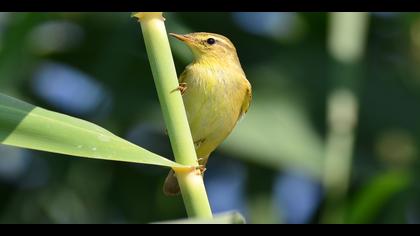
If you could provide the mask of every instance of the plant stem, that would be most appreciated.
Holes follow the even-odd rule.
[[[345,198],[349,187],[351,169],[354,143],[355,139],[355,130],[357,126],[358,108],[359,105],[357,96],[360,79],[363,75],[360,62],[363,57],[366,43],[369,16],[368,13],[362,13],[330,13],[330,23],[328,47],[333,60],[331,73],[333,88],[327,99],[328,135],[327,134],[324,174],[323,182],[326,192],[326,209],[322,218],[323,223],[344,223],[346,212]]]
[[[166,30],[163,17],[161,12],[142,12],[134,14],[139,20],[144,38],[145,44],[156,87],[168,133],[176,162],[194,167],[198,166],[198,162],[187,118],[181,94],[177,89],[179,85]],[[177,176],[187,213],[189,217],[212,218],[212,214],[205,189],[203,179],[201,174],[193,168],[189,171],[175,169]]]

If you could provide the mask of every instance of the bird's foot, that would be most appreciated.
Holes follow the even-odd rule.
[[[198,165],[197,167],[196,165],[196,170],[199,170],[201,175],[203,175],[206,170],[205,166],[203,165]]]
[[[175,89],[174,90],[174,91],[179,90],[181,93],[181,95],[185,95],[184,94],[187,88],[187,83],[179,83],[179,86]]]

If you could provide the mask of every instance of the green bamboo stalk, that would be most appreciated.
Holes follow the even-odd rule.
[[[181,94],[177,89],[179,85],[163,17],[161,12],[140,12],[132,15],[139,19],[151,68],[168,133],[176,162],[193,167],[198,167],[198,162],[187,118]],[[173,168],[177,175],[186,210],[189,217],[208,218],[212,218],[212,213],[201,174],[194,168],[189,171]]]
[[[331,74],[333,78],[333,88],[327,99],[328,134],[326,143],[325,160],[323,182],[327,196],[326,209],[322,218],[322,222],[327,223],[344,223],[346,212],[345,198],[349,186],[355,137],[355,128],[357,127],[358,107],[359,107],[357,95],[361,74],[361,66],[360,62],[363,57],[366,44],[369,17],[368,13],[358,12],[349,12],[345,13],[330,13],[328,46],[329,52],[334,60],[332,66]]]
[[[329,52],[334,59],[342,63],[350,64],[355,63],[361,60],[364,54],[369,20],[369,13],[365,12],[335,12],[330,14],[328,48]]]

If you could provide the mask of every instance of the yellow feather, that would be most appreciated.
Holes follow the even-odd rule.
[[[179,83],[186,83],[186,88],[183,98],[192,135],[196,148],[197,155],[200,160],[200,164],[205,165],[209,156],[223,141],[231,132],[240,118],[248,111],[252,97],[251,86],[244,73],[241,66],[234,46],[229,39],[221,35],[210,33],[201,32],[184,35],[171,34],[189,46],[195,56],[195,60],[189,65],[185,69],[179,78]],[[173,189],[176,179],[171,172],[166,179],[165,188],[165,192],[169,195],[173,195],[176,189]]]

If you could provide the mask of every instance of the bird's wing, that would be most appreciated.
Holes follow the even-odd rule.
[[[243,117],[248,110],[250,106],[252,99],[252,89],[250,84],[247,79],[246,81],[247,85],[244,100],[242,104],[238,119],[239,120]]]

